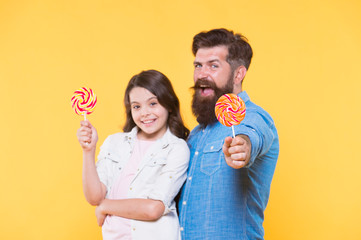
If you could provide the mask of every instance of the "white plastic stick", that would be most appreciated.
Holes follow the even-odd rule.
[[[232,126],[233,138],[235,138],[235,134],[233,124]]]
[[[86,118],[87,113],[85,113],[87,112],[83,113],[84,117],[84,121],[88,120]],[[86,145],[89,145],[89,142],[86,142]]]

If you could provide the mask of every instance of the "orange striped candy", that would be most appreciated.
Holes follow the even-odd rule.
[[[232,126],[233,125],[237,125],[241,123],[245,116],[246,110],[245,104],[241,98],[234,94],[223,94],[218,100],[215,106],[215,113],[217,118],[220,123],[228,127]]]
[[[82,87],[82,88],[74,92],[74,93],[71,99],[71,103],[72,107],[77,114],[80,115],[84,115],[84,116],[92,113],[97,102],[97,98],[95,94],[92,89],[84,87]]]

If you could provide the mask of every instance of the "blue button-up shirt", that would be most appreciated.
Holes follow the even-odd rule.
[[[181,235],[183,240],[218,240],[250,239],[248,240],[263,239],[264,233],[263,227],[264,213],[269,197],[270,188],[279,152],[279,144],[277,131],[270,115],[258,106],[251,102],[246,92],[239,93],[246,106],[246,116],[240,125],[234,126],[235,133],[247,135],[252,143],[250,163],[245,167],[240,169],[233,169],[226,164],[222,150],[224,139],[228,136],[232,136],[232,129],[217,122],[204,128],[199,125],[192,130],[188,142],[191,153],[191,158],[186,182],[183,187],[179,204]]]

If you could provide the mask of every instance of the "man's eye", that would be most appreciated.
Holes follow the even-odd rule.
[[[200,64],[194,64],[194,67],[197,68],[201,68],[203,66]]]
[[[218,68],[218,65],[212,64],[214,65],[211,65],[212,68]]]

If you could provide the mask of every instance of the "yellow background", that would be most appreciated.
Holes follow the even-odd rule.
[[[94,88],[99,100],[94,113],[88,117],[98,130],[101,144],[107,135],[119,131],[124,121],[123,95],[125,86],[131,76],[145,69],[157,69],[166,74],[171,80],[181,101],[181,110],[188,127],[193,128],[196,124],[190,109],[193,62],[191,47],[192,37],[200,31],[221,27],[232,29],[247,36],[254,50],[254,57],[244,85],[252,100],[263,107],[273,116],[279,131],[281,148],[279,160],[272,185],[269,203],[265,213],[265,238],[269,240],[342,239],[361,239],[361,147],[360,143],[361,131],[361,76],[360,72],[361,54],[361,3],[357,0],[322,1],[268,0],[253,1],[239,0],[133,1],[17,0],[1,0],[0,5],[0,146],[1,150],[0,183],[0,239],[101,239],[101,229],[97,226],[93,208],[83,198],[81,178],[82,154],[75,135],[81,119],[70,108],[70,99],[73,91],[83,86]]]

